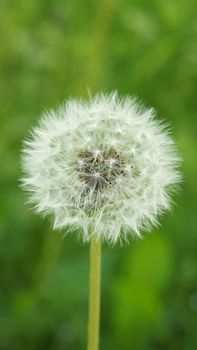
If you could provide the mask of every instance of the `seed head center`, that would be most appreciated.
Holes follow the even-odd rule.
[[[108,186],[112,185],[116,181],[118,177],[125,174],[125,165],[123,160],[120,154],[113,146],[108,149],[103,151],[99,149],[93,151],[83,150],[78,154],[77,165],[77,171],[81,179],[84,181],[89,192],[91,191],[98,192],[103,192]]]

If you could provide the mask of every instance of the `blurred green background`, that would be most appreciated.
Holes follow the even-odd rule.
[[[197,103],[196,93],[197,83],[197,9],[195,0],[158,1],[133,0],[102,0],[98,1],[78,0],[27,0],[0,0],[0,104],[1,126],[0,149],[1,168],[0,172],[1,190],[0,213],[0,350],[82,350],[86,348],[86,334],[88,295],[88,275],[89,247],[78,243],[74,238],[63,239],[60,233],[52,232],[50,220],[39,217],[29,210],[25,203],[26,196],[19,188],[19,179],[21,175],[20,156],[22,141],[27,135],[30,127],[34,126],[43,109],[55,107],[64,99],[70,97],[88,96],[87,90],[109,92],[116,89],[122,94],[133,94],[139,96],[147,105],[155,106],[160,117],[166,119],[172,126],[173,134],[177,141],[179,151],[184,159],[183,166],[184,180],[181,191],[177,195],[173,214],[162,218],[162,225],[142,241],[133,241],[130,246],[109,248],[105,246],[103,252],[101,338],[101,349],[114,350],[197,350],[197,241],[196,218],[197,170],[196,163],[197,121],[196,117]]]

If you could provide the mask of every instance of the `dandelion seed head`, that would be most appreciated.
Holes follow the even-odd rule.
[[[31,138],[25,141],[22,160],[24,175],[22,180],[23,186],[29,193],[29,202],[33,204],[38,213],[52,214],[54,221],[54,228],[62,229],[66,232],[78,230],[82,232],[83,241],[89,241],[94,234],[111,243],[126,240],[131,236],[136,236],[140,237],[142,232],[158,224],[158,216],[171,208],[171,193],[175,186],[180,180],[179,164],[181,158],[177,155],[174,143],[166,127],[155,118],[155,113],[153,109],[146,110],[138,105],[137,100],[130,97],[120,99],[116,93],[108,95],[99,94],[88,100],[68,100],[55,111],[50,111],[42,116],[39,125],[32,132]]]

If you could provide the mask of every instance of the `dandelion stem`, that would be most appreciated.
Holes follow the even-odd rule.
[[[89,297],[89,308],[88,331],[88,350],[99,350],[99,334],[100,312],[100,281],[101,259],[101,243],[100,239],[93,238],[91,241],[90,252],[90,262]]]

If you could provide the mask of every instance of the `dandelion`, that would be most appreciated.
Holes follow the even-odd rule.
[[[112,244],[117,242],[128,241],[130,237],[142,237],[142,233],[149,230],[158,223],[158,216],[171,208],[171,193],[175,186],[181,180],[178,168],[180,159],[176,152],[175,146],[166,126],[162,123],[155,119],[155,111],[151,109],[146,109],[137,102],[135,98],[128,97],[120,99],[116,92],[109,95],[99,94],[87,101],[70,99],[55,111],[49,111],[43,115],[39,124],[32,132],[31,138],[25,141],[23,153],[23,186],[29,193],[29,202],[33,204],[37,212],[52,215],[54,229],[62,229],[65,233],[77,231],[85,242],[91,241],[92,248],[92,267],[94,264],[91,280],[96,277],[93,288],[97,296],[97,310],[99,306],[98,290],[99,286],[100,242],[105,241]],[[91,326],[89,331],[94,339],[97,337]],[[89,345],[90,350],[96,349],[99,340],[95,340],[95,347]],[[91,323],[99,324],[98,314],[96,320],[91,319]],[[91,301],[94,305],[96,298],[94,294]],[[90,309],[95,307],[90,304]]]

